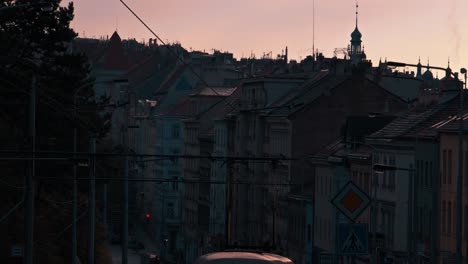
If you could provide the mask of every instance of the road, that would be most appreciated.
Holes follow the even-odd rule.
[[[158,254],[157,248],[154,240],[152,240],[150,236],[140,228],[138,227],[136,231],[137,233],[137,240],[141,242],[146,248],[141,250],[128,249],[128,264],[141,264],[140,254],[145,253],[150,253],[150,252]],[[120,244],[109,244],[108,247],[110,253],[112,257],[113,264],[121,264],[122,249]]]

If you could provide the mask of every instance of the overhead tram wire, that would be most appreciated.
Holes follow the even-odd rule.
[[[15,185],[3,180],[4,179],[0,179],[0,184],[2,184],[8,187],[16,189],[23,189],[27,187],[24,185],[19,186]]]
[[[0,154],[9,154],[13,153],[22,154],[29,154],[56,155],[62,155],[58,159],[62,160],[64,158],[63,155],[78,156],[83,156],[88,157],[92,156],[115,157],[123,157],[127,156],[132,157],[150,157],[170,159],[203,159],[235,161],[289,161],[298,160],[298,158],[278,157],[259,157],[237,156],[222,156],[200,155],[180,155],[158,154],[136,153],[124,153],[102,152],[84,152],[62,151],[38,151],[16,150],[0,150]]]
[[[193,69],[191,65],[187,63],[166,43],[144,22],[126,3],[122,0],[118,0],[142,23],[142,24],[170,51],[183,65],[188,67],[193,74],[208,88],[212,90],[217,96],[221,96],[220,95],[216,90],[209,86],[207,82]]]
[[[56,111],[57,113],[61,113],[61,115],[66,117],[67,119],[74,120],[76,119],[82,126],[96,129],[96,127],[89,122],[78,115],[73,119],[73,117],[71,117],[71,114],[67,114],[67,111],[64,111],[64,106],[59,102],[46,94],[40,89],[39,88],[38,101],[49,107],[49,109]],[[27,95],[29,95],[29,91],[19,86],[17,86],[12,83],[8,80],[0,78],[0,82],[6,84],[12,88],[21,92]]]
[[[112,177],[99,177],[92,179],[103,181],[125,181],[127,180],[131,182],[144,182],[167,183],[171,183],[194,184],[210,184],[223,185],[227,184],[240,185],[245,185],[268,186],[288,186],[303,185],[298,183],[267,183],[257,182],[239,181],[231,182],[223,181],[189,180],[176,180],[159,178],[155,178],[147,177],[149,178],[128,179]],[[63,181],[69,181],[74,180],[73,178],[55,177],[37,177],[38,180]],[[86,177],[76,179],[79,180],[87,181],[92,178]]]

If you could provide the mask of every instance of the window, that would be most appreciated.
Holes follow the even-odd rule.
[[[389,188],[392,190],[394,190],[395,186],[395,171],[389,171]],[[396,165],[395,155],[390,155],[389,158],[389,165],[393,166],[397,166]]]
[[[364,175],[365,179],[365,189],[368,193],[370,188],[369,181],[370,181],[369,172],[367,172],[364,174],[365,176]]]
[[[352,172],[352,178],[354,182],[357,182],[357,171],[355,170],[353,171]]]
[[[359,171],[358,174],[358,186],[362,188],[363,184],[364,185],[362,181],[363,181],[364,176],[362,175],[362,171]]]
[[[447,164],[448,168],[448,184],[451,184],[452,182],[452,150],[448,150],[448,166]]]
[[[417,231],[420,235],[423,232],[424,228],[425,225],[427,221],[423,221],[424,217],[424,211],[422,207],[418,207],[417,223],[418,223]]]
[[[426,160],[425,164],[424,173],[424,186],[428,187],[429,186],[428,179],[429,175],[427,174],[429,174],[428,169],[429,171],[428,165],[429,167],[429,164]]]
[[[383,188],[388,187],[388,180],[387,182],[388,176],[388,171],[384,171],[384,173],[382,175],[383,179],[382,180],[382,186],[385,187]],[[387,165],[388,163],[387,156],[385,155],[383,159],[383,164]]]
[[[434,174],[435,176],[434,171],[433,163],[431,160],[429,163],[429,187],[433,187],[433,184],[435,179],[434,178]]]
[[[167,207],[166,212],[168,218],[174,218],[174,204],[172,203],[167,203]]]
[[[319,184],[320,188],[319,192],[322,196],[324,193],[324,189],[323,180],[324,176],[322,174],[320,177],[319,175],[320,186]]]
[[[443,170],[442,169],[443,184],[447,184],[447,150],[443,150],[443,155],[442,168]]]
[[[420,160],[418,162],[420,163],[416,165],[418,166],[416,169],[417,182],[418,186],[425,186],[425,178],[424,165],[424,161]]]
[[[462,219],[466,219],[464,221],[464,238],[465,240],[468,239],[468,206],[465,206],[464,209],[464,218]]]
[[[429,236],[429,240],[432,235],[433,235],[432,232],[432,227],[433,221],[432,223],[433,219],[432,210],[429,210],[428,213],[428,220],[429,218],[428,224],[428,228],[426,234],[430,235]]]
[[[444,200],[442,203],[442,233],[446,233],[447,232],[446,225],[446,220],[447,214],[446,216],[447,212],[446,203]]]
[[[172,177],[173,181],[172,183],[172,187],[173,191],[178,191],[178,177]]]
[[[464,167],[465,173],[465,177],[464,181],[465,185],[468,185],[468,151],[465,151],[465,169]]]
[[[176,125],[172,125],[172,130],[171,132],[172,138],[179,138],[180,134],[180,128],[178,124],[174,124]]]
[[[448,202],[447,217],[447,232],[449,236],[451,235],[452,219],[452,206],[451,202]]]

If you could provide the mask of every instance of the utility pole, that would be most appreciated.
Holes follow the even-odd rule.
[[[461,92],[463,94],[464,89],[468,88],[467,87],[467,72],[466,68],[461,68],[460,71],[461,74],[464,74],[464,83],[460,84],[462,85]],[[467,240],[465,251],[467,258],[466,256],[466,261],[468,264],[468,242]],[[465,227],[468,223],[468,219],[464,219]],[[466,229],[464,233],[468,232]],[[463,103],[463,100],[460,101]],[[461,199],[463,198],[462,196]],[[463,107],[462,108],[463,110]]]
[[[108,236],[108,226],[107,221],[108,223],[107,216],[107,209],[108,203],[107,194],[108,184],[106,181],[103,186],[103,220],[105,237],[107,240]]]
[[[464,84],[460,83],[460,94],[459,125],[459,129],[458,163],[457,187],[456,192],[456,214],[457,218],[456,225],[456,264],[462,264],[462,221],[463,217],[462,206],[462,191],[463,181],[462,177],[463,169],[463,121],[464,123],[463,116],[464,107],[463,104],[463,85]]]
[[[232,186],[231,184],[232,180],[231,167],[233,166],[228,160],[227,163],[227,176],[225,188],[225,208],[226,212],[225,219],[225,247],[227,247],[230,245],[231,237],[232,211]]]
[[[408,183],[408,200],[407,198],[408,203],[407,207],[408,209],[407,224],[407,241],[408,259],[408,263],[412,263],[413,247],[412,237],[413,235],[413,185],[413,181],[414,177],[411,172],[409,172]]]
[[[26,264],[33,264],[33,243],[34,221],[34,188],[35,166],[35,151],[36,129],[36,77],[33,73],[32,80],[30,98],[30,120],[29,128],[30,136],[32,147],[32,158],[30,164],[30,172],[26,176],[25,185],[26,183],[25,198],[26,203],[25,208],[25,218],[24,222],[25,226],[25,260],[24,258]]]
[[[128,264],[128,188],[129,166],[129,159],[127,154],[124,159],[124,171],[123,194],[123,215],[122,246],[122,264]],[[128,133],[127,128],[122,126],[123,139],[125,151],[128,155]]]
[[[77,180],[77,166],[76,162],[77,162],[76,158],[78,157],[74,153],[73,176],[73,197],[72,220],[72,252],[71,256],[72,258],[71,263],[76,264],[77,252],[77,205],[78,201]],[[76,94],[74,94],[73,99],[74,118],[73,141],[73,152],[76,153],[77,151],[77,109]]]
[[[276,250],[276,217],[277,201],[279,193],[278,188],[276,191],[276,196],[274,197],[272,215],[272,244],[273,250]]]
[[[72,264],[76,264],[77,248],[77,201],[78,197],[77,186],[77,175],[76,154],[74,154],[73,177],[73,197],[72,220],[72,252],[71,256],[72,258],[71,262]],[[77,149],[77,132],[76,123],[74,124],[73,139],[73,152],[76,153]],[[76,108],[76,102],[73,107]],[[76,109],[75,111],[75,116],[76,114]]]
[[[95,135],[92,135],[90,139],[90,153],[92,154],[90,158],[90,172],[89,170],[90,178],[89,183],[88,204],[89,208],[88,233],[88,264],[94,264],[95,256],[95,205],[96,201],[95,182],[96,155],[92,155],[96,153],[96,140]]]

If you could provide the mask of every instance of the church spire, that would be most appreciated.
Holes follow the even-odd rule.
[[[359,8],[358,1],[356,0],[356,28],[358,28],[358,13],[359,15],[358,8]]]
[[[348,53],[350,57],[353,62],[353,64],[357,64],[366,58],[362,44],[362,39],[361,41],[362,35],[358,28],[358,19],[359,9],[358,1],[356,0],[355,23],[355,28],[353,32],[351,34],[351,42],[348,49]]]

